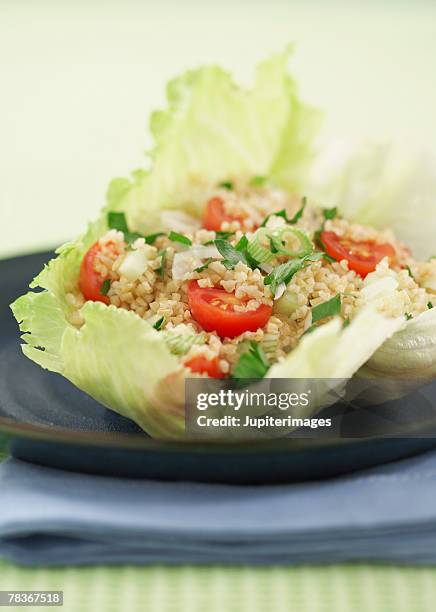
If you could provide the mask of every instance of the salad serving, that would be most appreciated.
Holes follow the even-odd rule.
[[[117,179],[109,186],[107,206],[84,235],[58,249],[58,254],[31,284],[44,290],[25,294],[11,306],[23,332],[23,353],[45,368],[60,373],[108,407],[136,421],[146,431],[156,437],[179,437],[184,431],[184,379],[193,376],[220,378],[349,378],[363,368],[368,375],[431,379],[436,372],[436,259],[412,254],[410,213],[412,200],[415,209],[429,206],[429,201],[410,193],[411,175],[399,177],[397,190],[384,188],[390,179],[391,154],[374,146],[373,155],[379,159],[377,170],[368,176],[368,165],[360,151],[320,182],[314,175],[314,141],[321,114],[301,101],[287,69],[288,50],[259,65],[253,89],[241,90],[222,69],[205,67],[176,78],[168,87],[169,109],[152,115],[151,128],[155,141],[149,169],[134,172],[131,179]],[[368,189],[349,189],[349,185],[361,185],[364,178]],[[408,192],[401,182],[407,179]]]

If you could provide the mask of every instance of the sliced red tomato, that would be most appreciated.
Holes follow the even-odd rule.
[[[192,372],[202,374],[206,373],[209,377],[216,378],[223,378],[224,374],[221,370],[219,366],[219,361],[218,357],[210,359],[203,355],[198,355],[183,364],[189,368]]]
[[[110,303],[108,296],[101,294],[102,285],[105,279],[100,276],[95,270],[94,265],[96,256],[101,248],[97,242],[86,253],[82,261],[79,280],[79,286],[82,293],[86,300],[99,301],[109,305]]]
[[[231,216],[226,214],[224,208],[224,203],[222,199],[218,197],[214,197],[208,201],[203,220],[203,227],[208,230],[213,231],[221,231],[222,222],[231,222],[236,220],[241,221],[241,218]]]
[[[196,281],[190,281],[188,289],[188,302],[193,318],[207,331],[214,331],[221,337],[233,338],[246,331],[255,331],[266,324],[272,313],[272,306],[262,304],[254,311],[237,311],[233,307],[244,305],[244,301],[239,300],[235,295],[220,288],[201,288]]]
[[[335,233],[330,231],[323,231],[321,234],[321,241],[328,255],[339,261],[344,259],[348,261],[349,268],[364,277],[369,273],[374,271],[377,265],[383,258],[388,257],[392,263],[395,260],[396,254],[392,245],[388,243],[378,244],[372,241],[354,241],[339,236]]]

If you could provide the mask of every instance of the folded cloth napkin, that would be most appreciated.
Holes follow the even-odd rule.
[[[131,480],[69,473],[9,459],[0,465],[0,556],[13,561],[30,565],[85,564],[90,563],[196,563],[265,564],[323,562],[362,560],[413,563],[436,563],[436,451],[423,455],[346,477],[311,483],[252,487]]]

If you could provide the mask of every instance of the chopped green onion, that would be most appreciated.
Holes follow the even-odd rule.
[[[323,211],[323,215],[325,220],[329,220],[334,219],[337,215],[337,207],[332,207],[334,208],[324,209]]]
[[[173,231],[171,231],[168,236],[171,241],[173,242],[177,242],[188,246],[192,245],[192,241],[186,236],[177,232]]]
[[[105,279],[107,280],[104,280],[100,288],[100,294],[106,296],[107,296],[108,293],[111,285],[111,280],[109,279]]]
[[[406,268],[410,277],[413,279],[414,279],[414,277],[410,267],[408,266],[406,266]]]
[[[338,294],[329,300],[318,305],[312,308],[312,323],[315,323],[329,316],[339,315],[341,310],[341,296],[342,295]]]
[[[263,186],[266,182],[267,181],[267,177],[258,175],[260,176],[254,176],[250,181],[250,185],[254,187],[259,187]]]
[[[347,316],[347,318],[345,318],[343,322],[342,329],[344,329],[350,325],[350,320]]]
[[[270,238],[267,234],[266,228],[259,228],[254,234],[252,239],[248,242],[247,247],[247,251],[251,257],[253,257],[257,262],[262,263],[266,263],[270,261],[275,257],[271,250],[261,245],[261,239],[265,238],[270,241]]]
[[[312,243],[307,234],[296,228],[286,226],[274,232],[271,237],[271,240],[276,252],[292,257],[296,257],[301,258],[313,252],[314,248]],[[289,250],[286,247],[286,235],[289,234],[297,238],[300,243],[300,249],[296,251]]]
[[[251,341],[249,345],[249,350],[241,355],[232,372],[232,378],[241,379],[239,378],[254,379],[263,378],[268,370],[269,368],[269,362],[261,346],[256,341]]]
[[[298,307],[298,298],[296,294],[292,292],[285,291],[281,297],[274,302],[273,312],[278,314],[282,314],[286,316],[290,316]]]
[[[232,182],[230,181],[222,181],[224,182],[220,182],[218,186],[225,189],[229,190],[233,190],[234,187]]]
[[[409,313],[405,313],[405,316],[406,320],[409,320],[413,318],[413,317],[414,316]]]
[[[164,316],[162,316],[154,323],[153,328],[156,330],[160,330],[165,320]]]
[[[146,243],[151,245],[155,242],[157,238],[161,236],[165,236],[165,233],[163,232],[158,232],[144,236],[145,241]]]

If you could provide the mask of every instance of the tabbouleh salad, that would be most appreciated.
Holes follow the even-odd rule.
[[[387,316],[412,318],[434,306],[436,259],[421,263],[414,260],[408,247],[397,240],[391,230],[379,230],[347,221],[339,216],[335,208],[323,209],[271,185],[262,177],[256,177],[242,185],[233,180],[222,183],[206,197],[203,218],[198,218],[176,211],[165,211],[162,215],[162,231],[145,236],[129,231],[124,213],[108,213],[109,230],[88,251],[83,259],[77,283],[67,287],[67,300],[73,308],[69,321],[79,328],[83,322],[80,310],[86,300],[98,301],[134,312],[164,335],[172,353],[177,355],[189,373],[219,378],[231,376],[246,378],[262,376],[271,365],[281,360],[296,347],[301,337],[339,314],[345,327],[366,303],[378,297],[378,310]],[[396,289],[394,300],[390,291],[385,298],[386,289]]]

